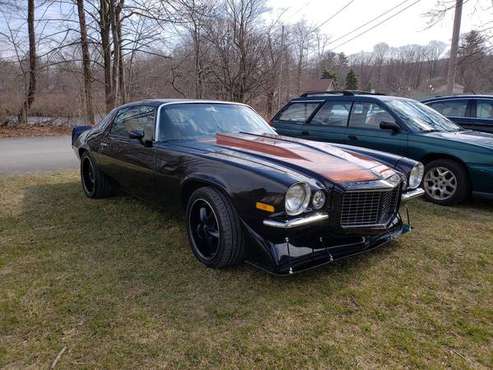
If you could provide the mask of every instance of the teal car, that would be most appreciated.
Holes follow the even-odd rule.
[[[463,129],[433,109],[415,100],[399,97],[381,95],[362,92],[342,91],[338,92],[318,92],[306,93],[292,100],[275,115],[271,122],[279,134],[320,141],[365,147],[385,152],[393,153],[420,161],[426,166],[422,184],[427,199],[438,204],[449,205],[461,203],[471,195],[493,199],[493,134]]]

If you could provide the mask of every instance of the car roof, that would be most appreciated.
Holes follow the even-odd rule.
[[[128,107],[138,105],[142,105],[159,106],[165,104],[193,103],[225,104],[244,105],[246,104],[241,103],[216,100],[196,99],[172,98],[154,98],[152,99],[145,99],[137,101],[130,102],[120,106],[118,108]]]
[[[493,99],[493,95],[481,94],[456,94],[458,95],[437,96],[429,97],[422,100],[422,102],[427,102],[443,100],[467,99]]]

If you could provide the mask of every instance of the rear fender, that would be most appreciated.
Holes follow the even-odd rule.
[[[92,128],[93,128],[93,126],[83,125],[81,126],[77,126],[73,128],[72,133],[72,146],[74,146],[76,141],[82,133]]]

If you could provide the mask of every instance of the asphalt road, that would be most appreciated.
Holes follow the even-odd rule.
[[[52,170],[78,168],[78,161],[71,147],[71,140],[70,136],[55,136],[53,137],[6,138],[0,138],[0,174],[12,174]]]

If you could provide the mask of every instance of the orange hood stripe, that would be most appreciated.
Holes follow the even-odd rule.
[[[353,162],[349,159],[342,158],[296,143],[263,136],[246,136],[241,137],[237,136],[222,134],[216,134],[216,143],[221,146],[238,148],[253,152],[260,153],[269,157],[280,159],[284,159],[288,162],[315,172],[332,181],[339,183],[378,180],[377,175],[369,169],[377,166],[379,174],[389,167],[381,165],[371,159],[358,157],[357,159],[359,163],[364,163],[364,166]]]

